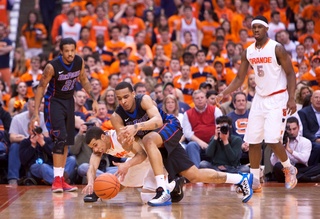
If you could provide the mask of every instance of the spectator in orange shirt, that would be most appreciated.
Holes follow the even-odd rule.
[[[168,28],[161,28],[163,29],[159,29],[160,34],[161,38],[161,42],[156,44],[155,43],[152,49],[153,49],[153,53],[155,56],[156,52],[157,45],[161,45],[163,49],[164,53],[165,56],[169,59],[171,59],[168,57],[171,57],[172,53],[172,42],[170,40],[170,33]],[[169,61],[170,60],[165,60],[165,61]]]
[[[170,39],[172,39],[175,29],[169,26],[168,21],[168,20],[164,15],[160,15],[158,22],[155,23],[154,32],[156,40],[157,43],[161,43],[162,39],[160,30],[167,29],[168,29],[169,33],[168,37],[170,41]]]
[[[20,39],[24,48],[26,57],[29,58],[38,55],[43,52],[42,46],[43,40],[47,39],[47,32],[45,27],[39,20],[38,15],[35,11],[30,11],[28,15],[28,21],[22,26],[21,31],[21,37]]]
[[[136,62],[138,66],[139,69],[142,69],[142,67],[148,65],[148,66],[152,66],[152,61],[147,55],[146,46],[148,45],[141,43],[136,44],[137,52],[129,57],[129,60],[132,60]]]
[[[146,32],[144,30],[137,33],[134,38],[134,43],[130,44],[127,44],[127,48],[130,48],[131,50],[130,55],[133,55],[137,53],[137,44],[144,44],[145,46],[146,51],[146,55],[151,61],[153,58],[153,56],[151,48],[146,43],[145,45]]]
[[[305,51],[305,56],[309,59],[311,58],[315,51],[314,46],[313,48],[314,42],[314,40],[312,36],[309,36],[305,37],[303,45],[304,45]]]
[[[215,10],[219,18],[221,23],[226,20],[230,22],[231,20],[232,22],[233,15],[233,11],[226,7],[225,4],[225,0],[216,0],[217,4],[217,8],[216,6]]]
[[[182,61],[182,56],[184,51],[183,47],[181,43],[177,41],[173,41],[172,44],[172,50],[171,59],[175,58],[179,60],[181,63]]]
[[[301,13],[301,17],[305,18],[306,19],[310,19],[314,21],[315,27],[314,29],[317,34],[320,34],[320,15],[319,17],[320,9],[320,1],[318,0],[312,0],[312,4],[307,5],[303,10]],[[319,40],[318,43],[320,43]]]
[[[286,12],[282,10],[280,10],[279,6],[278,8],[278,4],[277,0],[270,0],[270,6],[269,10],[263,13],[263,16],[269,21],[271,20],[271,16],[272,12],[278,11],[280,15],[280,21],[285,24],[287,24]]]
[[[224,20],[221,25],[221,26],[225,31],[225,40],[228,41],[236,42],[237,39],[236,38],[235,34],[231,32],[231,25],[229,21],[228,20]]]
[[[309,61],[307,56],[305,56],[305,49],[303,44],[300,44],[296,46],[296,56],[292,56],[292,62],[293,66],[297,68],[301,62],[305,62],[309,67]]]
[[[239,42],[242,46],[243,49],[245,49],[255,41],[250,41],[248,36],[248,32],[247,29],[240,29],[239,33],[239,37],[240,41]]]
[[[91,2],[87,2],[85,6],[86,12],[87,13],[83,16],[82,17],[80,21],[82,27],[86,26],[89,21],[93,19],[96,15],[95,14],[95,7]]]
[[[76,42],[77,52],[79,55],[83,55],[82,53],[82,49],[86,46],[91,48],[92,51],[95,51],[96,45],[95,41],[90,40],[90,29],[87,27],[82,27],[80,34],[80,40],[79,40]]]
[[[315,50],[317,50],[320,43],[320,34],[316,33],[315,30],[315,22],[312,20],[306,20],[306,33],[299,37],[299,39],[298,39],[301,44],[305,41],[304,40],[307,36],[311,36],[313,39],[313,45],[312,45]]]
[[[299,63],[298,67],[298,71],[296,73],[296,82],[298,83],[302,81],[304,83],[306,83],[301,80],[302,76],[303,75],[309,72],[309,68],[308,64],[304,61],[300,62],[302,63]]]
[[[51,39],[53,43],[57,43],[55,42],[59,41],[59,38],[57,38],[59,33],[59,29],[62,23],[66,20],[67,20],[67,13],[70,9],[70,3],[65,2],[63,3],[62,4],[62,8],[60,14],[55,17],[53,23],[51,31]]]
[[[301,76],[301,81],[304,81],[308,83],[308,87],[309,86],[315,91],[320,89],[320,87],[317,80],[316,74],[316,70],[320,65],[320,56],[316,55],[314,55],[311,60],[311,70],[309,72],[305,73]]]
[[[205,82],[206,80],[207,75],[212,75],[217,76],[217,73],[212,66],[209,66],[206,62],[206,58],[205,53],[203,50],[199,50],[196,54],[196,63],[195,65],[191,67],[190,72],[191,70],[191,78],[197,80],[199,84],[200,83]]]
[[[121,18],[119,21],[115,21],[121,24],[125,24],[128,25],[130,30],[129,33],[130,36],[135,36],[135,34],[141,31],[146,29],[146,27],[142,19],[137,17],[135,17],[135,10],[133,5],[127,5],[125,12],[125,17]]]
[[[184,18],[181,19],[179,25],[177,26],[176,33],[176,39],[182,43],[183,44],[185,44],[185,41],[183,36],[186,31],[190,31],[190,32],[192,36],[192,43],[197,45],[200,47],[202,43],[203,34],[202,31],[201,23],[198,19],[193,17],[192,12],[192,7],[188,6],[187,6],[185,7],[184,8]]]
[[[216,13],[214,11],[210,10],[205,10],[204,12],[204,16],[205,20],[201,22],[203,35],[202,44],[202,49],[206,52],[208,51],[211,41],[212,43],[215,39],[215,32],[216,28],[220,26],[218,17]]]
[[[105,40],[108,40],[109,38],[108,28],[109,26],[109,22],[106,18],[106,13],[104,8],[100,5],[101,6],[97,6],[95,11],[96,15],[96,17],[95,17],[89,21],[88,22],[86,25],[90,28],[90,38],[92,41],[96,41],[96,37],[99,35],[103,35]]]
[[[120,28],[117,26],[115,26],[111,28],[111,40],[107,41],[105,45],[106,45],[107,49],[112,52],[114,56],[117,56],[118,53],[123,50],[123,48],[127,45],[124,42],[120,41]]]
[[[40,80],[42,76],[43,71],[40,68],[40,57],[36,56],[35,56],[31,58],[31,68],[24,74],[20,77],[20,81],[25,82],[27,86],[27,91],[26,96],[27,98],[31,98],[34,97],[33,89],[32,88],[38,85]]]
[[[263,0],[250,0],[249,3],[253,10],[253,14],[251,15],[255,16],[260,15],[269,10],[269,1]]]
[[[240,7],[239,11],[237,11],[235,12],[233,17],[231,21],[231,31],[235,36],[238,40],[239,38],[239,31],[244,28],[243,24],[244,20],[247,15],[250,15],[249,8],[249,3],[244,1],[241,1],[239,7]]]

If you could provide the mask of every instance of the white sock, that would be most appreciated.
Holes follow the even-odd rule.
[[[287,168],[285,167],[290,167],[291,165],[289,158],[285,161],[280,163],[284,166],[283,167]]]
[[[259,180],[260,182],[260,168],[256,169],[250,168],[250,173],[252,173],[255,179]]]
[[[165,191],[167,190],[166,183],[167,185],[167,181],[165,179],[164,175],[159,175],[155,176],[155,177],[157,185],[157,187],[162,187]]]
[[[232,184],[236,184],[240,183],[243,177],[243,176],[239,174],[235,174],[227,173],[226,182],[224,183]]]
[[[63,177],[64,172],[64,168],[60,167],[53,167],[54,173],[54,177],[60,176],[58,177]]]

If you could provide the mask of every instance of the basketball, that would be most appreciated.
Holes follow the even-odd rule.
[[[96,195],[102,199],[111,199],[115,197],[118,193],[120,190],[120,183],[118,179],[115,175],[107,173],[104,173],[97,177],[95,180],[93,188]]]

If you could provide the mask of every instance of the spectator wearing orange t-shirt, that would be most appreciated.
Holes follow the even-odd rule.
[[[228,20],[230,22],[232,21],[233,15],[233,11],[226,7],[225,4],[225,0],[216,0],[217,6],[215,9],[215,11],[217,14],[219,18],[221,23],[226,20]]]
[[[31,11],[28,15],[28,19],[27,23],[24,24],[21,29],[21,37],[20,39],[24,48],[26,57],[30,58],[39,54],[43,52],[42,44],[43,40],[47,38],[47,32],[45,26],[39,21],[38,14],[35,12]]]
[[[120,51],[124,50],[124,49],[126,45],[124,42],[120,41],[120,28],[117,26],[113,26],[111,30],[111,40],[107,41],[105,45],[106,45],[107,49],[112,52],[114,56],[118,56],[117,55]]]
[[[192,9],[190,6],[186,6],[184,9],[184,18],[181,19],[180,22],[177,27],[176,34],[176,39],[182,43],[183,44],[185,44],[184,33],[188,31],[191,33],[192,37],[192,44],[195,44],[201,47],[203,35],[202,30],[201,22],[197,19],[193,17],[192,13]]]
[[[132,5],[128,5],[125,11],[125,14],[126,16],[122,18],[117,22],[120,24],[124,24],[128,25],[130,30],[129,33],[130,36],[135,36],[135,34],[145,29],[146,28],[144,23],[142,19],[137,17],[135,17],[135,11],[133,6]]]
[[[190,70],[191,78],[197,80],[199,84],[206,81],[207,74],[208,75],[212,75],[216,77],[217,77],[217,74],[213,67],[208,65],[206,62],[206,58],[205,53],[203,50],[199,50],[196,54],[196,64],[192,66]]]
[[[319,46],[320,42],[320,34],[316,33],[315,30],[315,22],[312,20],[307,20],[306,23],[306,33],[300,36],[298,40],[299,40],[300,43],[304,43],[304,41],[307,36],[311,36],[313,39],[313,46],[314,50],[317,50]]]
[[[251,45],[254,41],[249,40],[248,33],[247,29],[240,29],[239,34],[239,42],[243,47],[243,49],[245,49],[249,47],[249,45]]]
[[[95,41],[90,40],[90,29],[87,27],[82,27],[80,34],[80,40],[77,41],[76,45],[77,53],[80,55],[82,55],[82,50],[84,47],[88,47],[91,48],[92,51],[95,51],[96,45]]]
[[[96,16],[87,23],[87,27],[89,27],[91,31],[90,34],[90,38],[92,41],[96,41],[96,37],[101,34],[102,35],[103,35],[105,40],[107,40],[109,39],[109,35],[108,31],[109,21],[105,18],[106,14],[105,9],[101,6],[97,6],[95,12],[96,10]]]
[[[147,52],[146,47],[147,45],[142,43],[138,43],[136,46],[137,51],[136,52],[136,53],[129,56],[129,60],[135,61],[138,66],[138,67],[140,70],[144,67],[142,66],[152,66],[152,60],[147,56]]]
[[[320,67],[320,56],[316,55],[312,57],[311,62],[311,68],[309,72],[305,73],[301,76],[301,81],[306,81],[311,88],[315,91],[315,90],[319,90],[320,88],[319,84],[317,80],[316,68]]]
[[[317,34],[320,34],[320,1],[318,0],[314,0],[311,2],[313,3],[306,6],[301,13],[301,17],[306,18],[304,19],[309,19],[313,20],[315,25],[314,30]]]
[[[170,35],[169,30],[168,28],[164,28],[159,30],[160,31],[161,41],[160,43],[154,44],[153,48],[152,48],[154,56],[156,52],[156,49],[157,45],[161,45],[162,46],[164,51],[164,55],[169,58],[172,54],[172,42],[170,40]],[[166,60],[164,61],[168,61],[170,60]]]
[[[213,42],[215,39],[215,32],[216,28],[220,26],[219,20],[217,14],[210,9],[211,10],[205,10],[204,12],[204,16],[205,20],[201,22],[202,30],[203,34],[202,45],[202,49],[206,50],[207,52],[211,42]]]
[[[40,58],[37,56],[35,56],[31,58],[31,68],[24,74],[20,77],[20,81],[25,82],[27,86],[27,90],[26,97],[29,98],[34,97],[33,89],[32,88],[38,85],[40,80],[42,76],[43,71],[40,68]]]
[[[308,69],[310,64],[309,61],[309,60],[305,55],[305,49],[303,44],[300,44],[296,46],[296,56],[292,56],[291,60],[292,62],[293,67],[298,68],[300,64],[300,63],[304,62],[308,65]]]
[[[247,15],[250,15],[249,8],[249,3],[247,2],[242,1],[240,6],[240,10],[239,12],[235,12],[231,21],[231,31],[235,36],[237,39],[238,41],[239,39],[239,31],[244,28],[244,27],[243,23]]]
[[[269,1],[263,0],[250,0],[249,3],[253,10],[253,11],[252,15],[255,16],[260,15],[269,10]]]

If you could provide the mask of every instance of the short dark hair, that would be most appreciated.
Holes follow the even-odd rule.
[[[64,45],[73,44],[75,47],[76,49],[76,44],[75,40],[69,37],[67,38],[65,38],[61,39],[61,41],[59,47],[62,52],[63,48]]]
[[[232,125],[232,121],[231,118],[225,115],[221,116],[216,119],[216,124],[227,123],[228,123],[229,127],[230,126]]]
[[[211,95],[218,95],[218,92],[215,90],[214,90],[210,89],[212,90],[208,90],[206,94],[206,98],[208,99]]]
[[[127,82],[123,81],[119,83],[118,83],[116,87],[115,88],[116,91],[119,90],[123,89],[128,88],[130,92],[133,92],[133,88],[131,84]]]
[[[90,142],[94,139],[99,140],[97,139],[101,139],[101,135],[104,134],[105,134],[103,130],[99,127],[93,126],[92,127],[88,129],[85,136],[85,140],[86,144],[90,144]]]
[[[259,15],[255,17],[254,16],[253,20],[261,20],[267,23],[268,24],[269,23],[266,17],[262,16],[263,15]]]
[[[240,91],[235,93],[234,93],[232,97],[232,102],[235,103],[236,99],[237,96],[240,95],[244,95],[246,100],[247,100],[247,96],[244,92]]]
[[[134,85],[134,89],[133,87],[134,91],[136,91],[138,87],[146,87],[144,83],[140,82],[138,82]]]
[[[299,121],[296,117],[292,116],[287,119],[287,124],[290,123],[296,123],[299,127]]]

